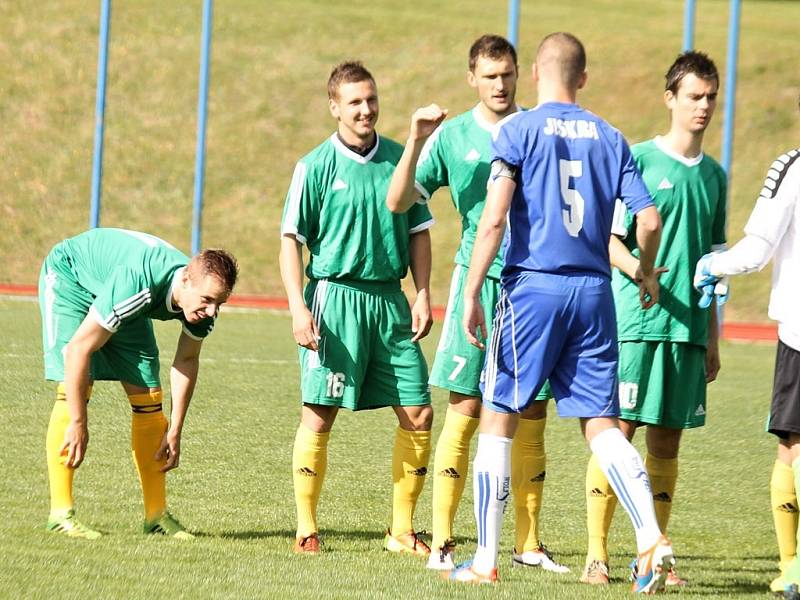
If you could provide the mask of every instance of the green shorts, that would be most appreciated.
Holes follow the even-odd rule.
[[[94,296],[79,284],[71,270],[69,259],[63,252],[60,246],[56,246],[45,259],[39,278],[39,300],[42,323],[45,379],[64,382],[64,354],[66,346],[90,311]],[[120,380],[144,387],[160,387],[158,348],[150,319],[143,317],[123,324],[104,346],[92,355],[90,366],[90,379],[95,380]]]
[[[320,329],[319,351],[315,352],[300,347],[301,385],[303,403],[343,407],[353,410],[373,409],[388,406],[417,406],[430,404],[430,391],[427,381],[427,366],[419,344],[412,341],[411,314],[408,302],[398,282],[358,282],[338,280],[312,280],[305,289],[305,300]]]
[[[675,429],[687,429],[705,425],[706,412],[706,374],[705,367],[706,349],[701,346],[686,343],[653,341],[628,341],[619,343],[619,394],[622,419],[657,425]]]
[[[453,273],[444,323],[430,378],[431,385],[469,396],[480,397],[481,391],[479,386],[484,365],[485,352],[470,344],[467,340],[463,325],[463,299],[468,270],[465,266],[457,264]],[[494,311],[500,292],[500,280],[488,277],[484,280],[480,296],[487,326],[487,338],[490,338]],[[545,382],[535,400],[546,400],[552,398],[549,382]],[[488,339],[484,342],[488,345]]]

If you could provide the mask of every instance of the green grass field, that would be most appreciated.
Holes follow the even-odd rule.
[[[464,83],[468,45],[483,32],[506,32],[507,1],[445,0],[440,2],[379,0],[241,0],[215,2],[209,118],[204,243],[226,246],[240,258],[243,270],[239,292],[282,294],[277,272],[278,222],[295,161],[328,136],[335,126],[326,109],[325,82],[333,64],[348,58],[362,58],[376,76],[381,96],[380,133],[403,140],[414,108],[436,101],[456,115],[475,104],[474,92]],[[0,282],[35,283],[42,257],[53,244],[88,227],[99,1],[28,2],[0,0],[0,157],[0,212],[4,233],[0,238]],[[149,231],[189,250],[201,13],[202,1],[114,0],[112,16],[108,90],[104,195],[101,224]],[[524,1],[521,6],[519,102],[528,107],[536,103],[528,70],[538,41],[549,32],[567,29],[587,44],[590,80],[580,102],[618,126],[633,143],[663,132],[668,120],[661,98],[664,72],[681,47],[684,3],[677,0],[574,0],[562,3]],[[797,42],[798,2],[749,0],[743,4],[729,239],[738,240],[769,163],[781,152],[797,145]],[[444,304],[459,226],[445,190],[431,204],[439,223],[434,230],[433,303]],[[725,77],[728,1],[704,0],[697,7],[696,46],[711,53]],[[764,319],[769,273],[735,280],[727,315],[732,319]],[[721,106],[707,134],[707,152],[719,158],[723,115]]]
[[[551,417],[547,433],[548,463],[543,514],[543,539],[573,573],[563,576],[509,568],[512,524],[508,516],[502,543],[501,584],[493,589],[462,589],[443,583],[416,559],[381,552],[382,533],[388,522],[391,490],[390,463],[395,420],[390,410],[340,415],[331,439],[328,474],[319,511],[326,552],[318,557],[298,557],[289,552],[294,533],[294,507],[291,489],[291,450],[299,412],[296,354],[287,313],[226,311],[204,350],[200,379],[184,432],[181,467],[168,477],[171,510],[200,538],[191,544],[141,535],[141,498],[129,448],[129,406],[118,384],[98,383],[90,407],[91,439],[87,458],[76,477],[76,500],[80,517],[108,534],[96,542],[67,539],[44,532],[48,503],[43,441],[54,392],[42,379],[38,309],[34,302],[0,298],[0,318],[6,323],[0,373],[0,437],[4,443],[0,498],[4,523],[0,530],[0,597],[7,598],[547,598],[625,598],[630,594],[623,578],[633,544],[632,530],[623,511],[618,511],[611,539],[613,584],[605,589],[591,589],[577,583],[586,545],[583,482],[588,455],[574,422]],[[724,344],[722,349],[723,368],[720,381],[710,387],[708,426],[686,434],[671,530],[682,575],[692,582],[680,597],[764,598],[777,568],[777,552],[769,509],[768,482],[776,442],[762,431],[769,401],[773,346]],[[462,559],[472,553],[475,543],[471,493],[466,494],[456,521]],[[166,371],[177,336],[176,324],[156,324]],[[417,527],[430,527],[430,480],[418,505]],[[434,433],[437,437],[447,398],[436,391]],[[430,362],[439,328],[424,343]]]

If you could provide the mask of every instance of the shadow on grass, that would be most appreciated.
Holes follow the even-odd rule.
[[[225,531],[217,533],[207,533],[201,532],[195,533],[196,537],[203,538],[233,539],[238,540],[268,539],[273,538],[293,540],[295,536],[295,530],[281,529],[277,530],[243,531]],[[347,540],[382,540],[385,534],[385,531],[360,531],[346,530],[324,529],[320,532],[320,536],[324,543],[327,538],[333,539],[340,538]]]

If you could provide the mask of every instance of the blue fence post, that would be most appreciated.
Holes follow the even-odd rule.
[[[95,127],[90,210],[90,227],[95,228],[99,226],[102,179],[104,135],[104,123],[106,88],[108,51],[111,5],[111,0],[101,0],[101,8],[99,38],[96,99]]]
[[[519,27],[520,5],[520,0],[509,0],[508,27],[507,40],[516,48],[518,47]]]
[[[207,104],[208,100],[210,47],[211,41],[213,0],[204,0],[201,48],[201,54],[198,95],[198,114],[193,209],[192,232],[192,253],[196,254],[200,250],[201,240],[206,143]]]
[[[735,99],[738,64],[738,48],[740,29],[740,10],[741,4],[740,0],[730,0],[730,9],[728,35],[728,42],[725,79],[725,112],[721,161],[730,183],[733,146],[733,138],[735,115]]]
[[[696,0],[685,0],[684,15],[684,26],[683,51],[688,51],[694,49],[695,18],[696,10]]]

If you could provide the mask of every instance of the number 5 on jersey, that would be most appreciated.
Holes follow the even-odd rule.
[[[575,189],[569,187],[570,178],[576,178],[582,176],[582,161],[578,160],[567,160],[561,159],[559,162],[560,186],[561,194],[564,201],[568,208],[562,210],[563,222],[570,236],[577,237],[583,226],[585,201],[580,192]]]

